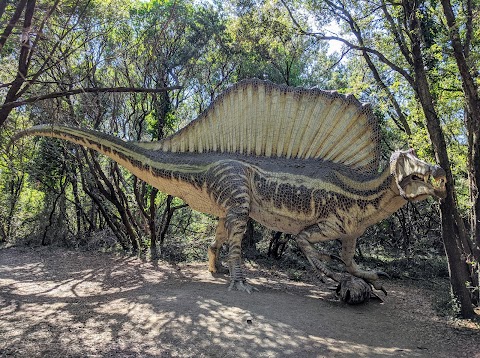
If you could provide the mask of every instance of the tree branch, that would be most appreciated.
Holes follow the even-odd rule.
[[[11,18],[3,32],[0,36],[0,53],[5,43],[19,19],[27,2],[26,0],[21,0],[17,5],[17,6],[14,13]],[[6,5],[6,0],[2,2],[2,6],[5,10]]]
[[[3,15],[5,12],[7,4],[7,0],[0,0],[0,22]]]
[[[322,33],[317,33],[304,30],[294,17],[290,9],[284,0],[280,0],[287,10],[290,18],[297,29],[301,34],[309,36],[313,36],[319,40],[335,40],[341,42],[349,47],[349,48],[360,51],[367,52],[376,56],[378,60],[387,65],[395,71],[402,75],[411,85],[413,83],[413,79],[411,75],[406,71],[402,68],[389,60],[379,51],[370,47],[362,46],[357,45],[341,37],[337,36],[327,36]],[[334,5],[331,1],[325,1],[335,9],[337,10],[340,9]],[[346,21],[345,14],[342,18]]]
[[[177,90],[182,88],[182,86],[172,86],[170,87],[165,87],[152,89],[150,88],[124,87],[117,87],[95,88],[83,88],[70,90],[59,92],[55,92],[44,95],[37,96],[29,98],[25,100],[6,103],[4,105],[0,106],[0,110],[8,108],[10,109],[43,100],[69,96],[84,93],[99,93],[103,92],[118,93],[123,93],[127,92],[134,93],[157,93],[161,92]]]

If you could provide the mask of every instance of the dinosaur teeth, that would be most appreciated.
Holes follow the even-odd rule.
[[[431,183],[434,188],[438,188],[440,189],[444,188],[446,180],[443,178],[436,179],[432,177]]]

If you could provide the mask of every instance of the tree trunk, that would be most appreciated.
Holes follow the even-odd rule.
[[[76,179],[76,178],[71,176],[70,178],[70,182],[72,186],[72,191],[74,199],[75,206],[76,222],[76,235],[78,236],[81,234],[82,230],[83,212],[81,203],[78,191],[78,183]]]
[[[171,205],[173,201],[174,197],[170,195],[167,196],[167,197],[165,210],[162,216],[162,221],[160,233],[160,247],[163,247],[167,231],[171,220],[175,211],[177,210],[189,206],[186,204],[184,204],[176,206],[171,206]]]
[[[465,318],[471,318],[475,316],[469,290],[464,283],[471,281],[467,265],[459,249],[462,245],[460,237],[458,236],[461,232],[455,219],[460,217],[457,212],[457,208],[451,168],[447,152],[445,140],[438,116],[434,107],[432,95],[430,91],[422,55],[420,34],[421,30],[420,24],[417,18],[417,13],[415,8],[409,8],[409,2],[404,2],[405,16],[409,23],[409,28],[411,32],[413,65],[416,88],[416,92],[425,114],[428,132],[433,145],[437,160],[441,167],[446,171],[447,179],[447,198],[440,203],[442,222],[442,234],[450,272],[450,280],[453,292],[460,305],[461,314]]]
[[[246,229],[244,234],[243,245],[246,247],[250,248],[254,248],[255,246],[255,240],[254,233],[255,233],[252,218],[247,221]]]
[[[91,218],[90,219],[91,223],[95,223],[95,207],[97,207],[99,211],[101,216],[105,219],[106,224],[117,238],[118,243],[121,245],[124,251],[128,251],[129,247],[122,233],[115,224],[112,219],[110,214],[107,211],[100,200],[100,196],[90,190],[90,188],[82,171],[80,170],[81,179],[82,187],[83,191],[91,198],[92,202]],[[96,227],[90,226],[91,231],[94,232]],[[79,160],[79,158],[76,159]]]
[[[291,236],[290,234],[284,234],[281,232],[272,232],[272,237],[269,243],[268,256],[270,256],[276,259],[280,259],[282,255],[285,250],[287,242],[290,240]],[[284,235],[283,241],[282,239],[282,235]]]
[[[68,182],[65,177],[65,181],[62,183],[63,176],[60,180],[60,192],[56,195],[54,200],[52,204],[52,207],[50,211],[47,224],[44,229],[42,237],[41,244],[44,246],[48,245],[52,243],[52,239],[47,240],[47,235],[49,230],[54,224],[54,216],[57,209],[57,204],[60,202],[59,216],[63,215],[62,210],[62,204],[61,200],[64,196],[66,187]],[[56,229],[58,230],[59,228],[57,225]],[[64,170],[61,171],[64,172]]]
[[[468,162],[469,170],[470,195],[472,202],[471,216],[472,232],[476,246],[473,251],[477,261],[480,259],[480,198],[479,194],[480,182],[480,151],[480,103],[478,87],[472,75],[477,69],[471,69],[468,63],[466,52],[469,53],[468,42],[465,47],[462,43],[457,23],[450,0],[442,0],[441,2],[447,22],[451,44],[457,65],[462,81],[462,88],[465,96],[467,113],[466,120],[469,142],[469,158]],[[472,19],[467,17],[467,28],[470,27]]]
[[[10,19],[2,34],[0,36],[0,53],[6,41],[12,32],[13,29],[20,18],[20,17],[27,2],[27,0],[20,0],[17,5],[14,13]],[[7,1],[3,0],[1,3],[1,14],[2,16],[5,10]]]
[[[114,186],[106,176],[97,160],[96,160],[94,155],[91,155],[91,161],[88,157],[88,154],[86,150],[82,148],[83,155],[93,176],[97,188],[104,197],[114,205],[117,210],[130,241],[133,253],[138,255],[139,249],[138,238],[132,225],[128,211],[122,204],[122,203],[115,191]],[[102,183],[102,182],[108,187],[106,189]]]
[[[151,257],[154,261],[158,258],[157,246],[156,225],[156,209],[155,200],[158,193],[158,189],[152,187],[149,197],[149,215],[148,222],[150,234],[150,246]]]
[[[170,195],[168,195],[166,200],[166,204],[162,218],[161,224],[160,237],[160,247],[163,247],[166,235],[173,213],[173,211],[171,205],[172,202],[174,197]]]
[[[25,11],[20,53],[18,64],[17,74],[6,94],[4,104],[7,104],[18,99],[19,94],[18,94],[27,77],[29,63],[28,62],[29,54],[31,49],[31,45],[29,35],[31,28],[32,20],[35,9],[36,1],[34,0],[27,0]],[[14,107],[12,107],[7,105],[0,109],[0,125],[1,127]]]

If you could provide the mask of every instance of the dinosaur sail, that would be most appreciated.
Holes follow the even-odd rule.
[[[276,85],[270,82],[254,79],[241,81],[228,89],[222,94],[195,120],[178,132],[157,143],[144,146],[170,152],[208,152],[237,153],[250,156],[281,157],[296,159],[320,159],[343,164],[364,173],[378,171],[380,152],[379,127],[370,107],[360,103],[353,95],[345,96],[335,92]]]

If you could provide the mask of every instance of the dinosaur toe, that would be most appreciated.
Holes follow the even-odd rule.
[[[229,291],[235,290],[240,291],[242,291],[246,292],[250,294],[255,291],[259,290],[255,287],[247,283],[246,280],[232,280],[228,288]]]

